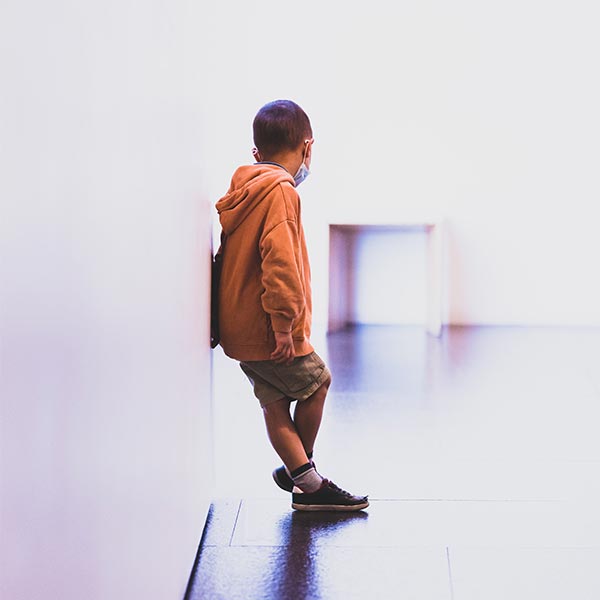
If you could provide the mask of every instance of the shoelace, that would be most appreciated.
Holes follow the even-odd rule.
[[[355,496],[354,495],[342,489],[332,482],[332,481],[325,479],[327,486],[329,487],[338,493],[350,498]]]

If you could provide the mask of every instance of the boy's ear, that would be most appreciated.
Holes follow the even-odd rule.
[[[261,162],[262,159],[258,150],[255,146],[252,150],[252,154],[256,162]]]
[[[306,152],[304,161],[308,169],[309,167],[310,169],[310,165],[312,154],[312,150],[313,140],[311,140],[306,144],[307,148],[305,149],[305,153]]]

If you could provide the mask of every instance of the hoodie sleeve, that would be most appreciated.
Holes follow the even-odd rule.
[[[294,321],[299,317],[305,306],[305,294],[297,218],[289,218],[278,224],[262,237],[260,248],[262,263],[262,283],[265,290],[261,298],[264,310],[270,315],[273,331],[278,332],[292,332]]]

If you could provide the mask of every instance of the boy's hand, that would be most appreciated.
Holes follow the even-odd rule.
[[[270,357],[273,360],[277,363],[291,364],[295,356],[295,353],[292,336],[291,332],[287,333],[274,332],[276,344],[276,347]]]

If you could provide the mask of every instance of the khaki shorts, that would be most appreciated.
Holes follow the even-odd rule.
[[[323,360],[314,352],[308,355],[295,358],[290,365],[276,363],[272,360],[254,361],[240,361],[240,366],[254,387],[254,393],[262,407],[285,398],[302,401],[309,397],[326,382],[330,381],[332,375]]]

